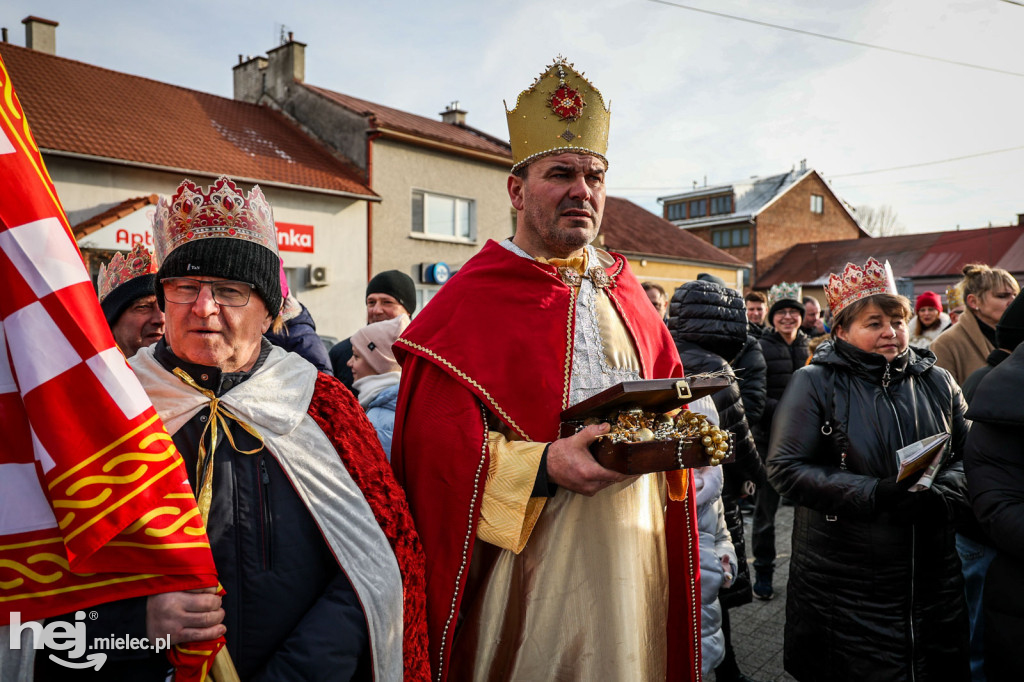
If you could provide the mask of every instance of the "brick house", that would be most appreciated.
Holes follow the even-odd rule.
[[[379,200],[352,166],[340,160],[277,111],[56,56],[53,51],[56,22],[29,17],[26,21],[27,42],[36,49],[0,42],[0,52],[92,276],[117,251],[129,251],[135,239],[152,245],[151,218],[158,195],[170,195],[186,176],[204,187],[225,173],[247,191],[258,183],[274,210],[281,240],[281,252],[292,289],[313,315],[320,333],[336,336],[365,321],[364,295],[366,266],[367,204]]]
[[[665,219],[745,262],[753,263],[753,271],[743,285],[748,287],[772,267],[789,247],[802,242],[819,242],[867,237],[844,202],[835,194],[817,171],[808,168],[802,163],[800,169],[778,175],[725,185],[700,188],[659,198]]]
[[[596,244],[605,249],[620,253],[626,257],[638,280],[654,282],[662,286],[669,296],[681,284],[696,279],[698,274],[707,273],[721,277],[729,286],[741,290],[744,273],[749,269],[749,264],[683,230],[679,230],[671,223],[626,199],[608,196],[606,202],[601,228]]]
[[[508,142],[466,125],[466,114],[455,101],[442,112],[439,121],[305,83],[305,45],[289,36],[286,42],[268,51],[266,56],[242,59],[234,67],[234,98],[279,110],[360,172],[365,182],[383,201],[367,207],[367,278],[380,271],[395,269],[408,273],[416,282],[419,305],[426,303],[445,280],[431,275],[433,265],[443,262],[452,273],[480,249],[488,239],[501,240],[514,233],[513,217],[505,185],[513,159]]]

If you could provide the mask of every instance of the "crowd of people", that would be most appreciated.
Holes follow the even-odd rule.
[[[224,636],[237,680],[700,680],[743,681],[731,629],[746,603],[775,597],[776,515],[781,501],[795,505],[785,625],[785,668],[796,680],[1010,680],[1024,670],[1019,638],[1024,631],[1024,455],[1019,437],[1024,408],[1011,397],[1024,378],[1024,305],[1016,280],[1006,271],[972,263],[945,296],[926,290],[912,302],[898,294],[889,265],[870,259],[831,275],[823,304],[789,282],[744,294],[706,273],[670,292],[655,282],[639,283],[623,256],[596,247],[605,197],[608,109],[600,92],[564,60],[556,60],[520,97],[508,117],[514,162],[507,184],[518,227],[511,239],[488,243],[418,312],[413,281],[399,270],[380,273],[366,287],[367,325],[326,352],[309,311],[287,290],[270,206],[257,187],[246,194],[224,177],[205,190],[188,181],[157,205],[153,256],[141,246],[101,270],[98,297],[114,338],[158,410],[188,470],[224,591],[174,592],[100,604],[84,626],[90,637],[121,633],[185,644]],[[599,465],[589,447],[609,434],[609,423],[591,423],[568,435],[559,427],[561,411],[622,382],[683,375],[725,376],[728,387],[689,406],[730,435],[733,456],[726,465],[632,475]],[[112,651],[103,672],[63,668],[37,655],[35,679],[167,680],[170,664],[160,653]],[[901,477],[901,450],[940,434],[947,438],[921,473]]]

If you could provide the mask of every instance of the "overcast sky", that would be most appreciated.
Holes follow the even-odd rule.
[[[263,54],[278,43],[282,25],[307,46],[306,82],[433,118],[453,99],[468,111],[468,124],[507,138],[502,99],[510,103],[558,53],[575,63],[612,103],[609,191],[660,213],[656,198],[701,184],[720,184],[789,171],[803,159],[830,180],[836,193],[852,205],[891,206],[909,231],[926,231],[1013,224],[1024,209],[1024,53],[1019,48],[1024,30],[1024,7],[1004,0],[670,0],[664,1],[858,42],[985,67],[971,68],[772,28],[646,0],[488,2],[484,0],[283,2],[279,0],[146,2],[141,0],[4,0],[0,15],[13,43],[24,45],[23,17],[34,15],[57,21],[57,54],[62,56],[231,98],[233,66],[241,55]]]

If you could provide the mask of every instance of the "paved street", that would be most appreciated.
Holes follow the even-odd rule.
[[[730,612],[732,627],[732,638],[740,670],[746,675],[757,682],[792,681],[792,677],[783,671],[783,630],[785,621],[786,587],[788,578],[793,507],[780,506],[776,520],[777,559],[774,580],[775,597],[770,601],[754,601]],[[752,578],[754,574],[750,550],[750,515],[745,515],[745,534]],[[715,679],[712,673],[708,681]]]

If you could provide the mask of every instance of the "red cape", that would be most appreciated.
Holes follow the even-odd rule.
[[[558,438],[559,413],[567,406],[574,321],[573,290],[562,282],[555,267],[521,257],[490,240],[438,293],[394,345],[395,354],[404,367],[396,414],[392,466],[405,489],[426,555],[427,613],[431,664],[435,679],[445,679],[457,615],[475,539],[483,488],[488,470],[487,427],[481,404],[528,441],[547,442]],[[670,503],[666,524],[670,574],[669,673],[670,680],[700,679],[699,562],[693,484],[685,502]],[[634,341],[644,378],[682,377],[682,364],[668,331],[622,256],[612,253],[615,263],[606,270],[613,283],[606,291]]]

